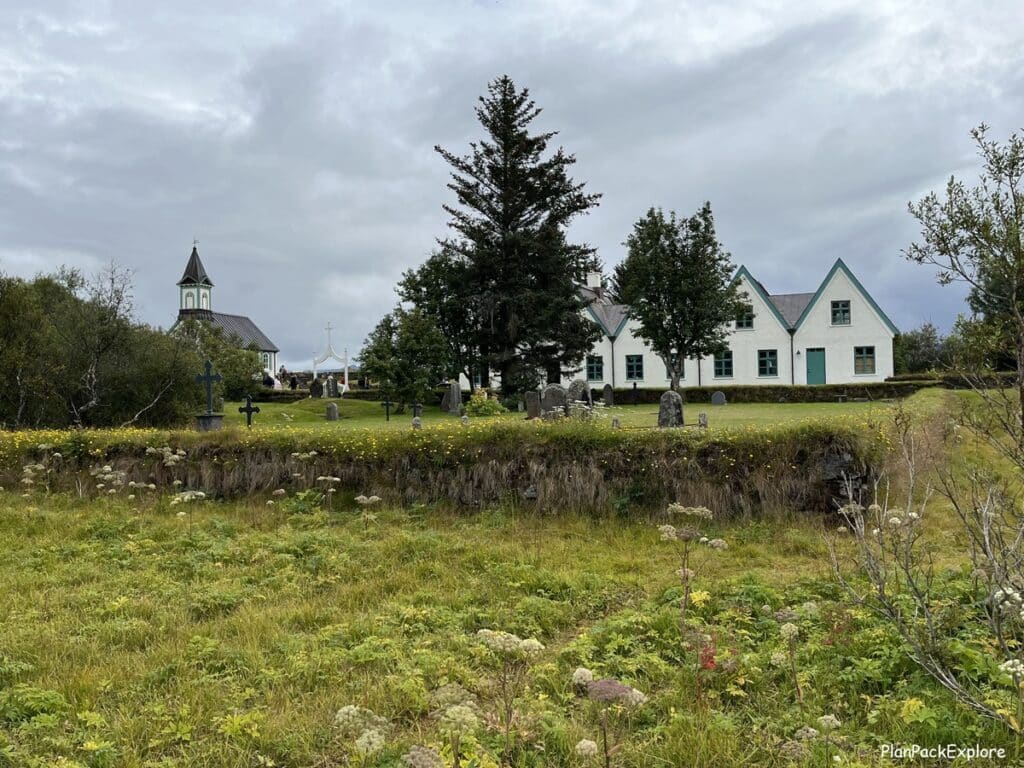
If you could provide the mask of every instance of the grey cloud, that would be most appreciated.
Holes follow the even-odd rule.
[[[176,282],[195,234],[214,282],[217,308],[250,314],[282,348],[287,363],[307,365],[327,320],[334,322],[336,346],[356,351],[375,321],[394,304],[393,284],[403,270],[420,262],[445,232],[446,167],[432,149],[437,143],[459,152],[479,133],[472,111],[488,80],[505,71],[530,89],[544,113],[539,123],[579,158],[575,176],[604,197],[600,208],[574,225],[574,236],[596,245],[608,267],[618,261],[631,223],[652,204],[688,213],[707,198],[713,202],[722,238],[736,259],[776,291],[812,290],[836,256],[846,260],[902,328],[930,320],[946,326],[962,307],[962,290],[938,288],[925,269],[905,263],[898,254],[916,235],[905,202],[941,185],[952,171],[969,178],[976,172],[967,129],[986,119],[1000,136],[1016,129],[1024,75],[1014,54],[1021,44],[1021,10],[1012,2],[935,4],[923,15],[869,2],[797,12],[745,4],[717,9],[700,4],[452,3],[386,5],[382,11],[257,1],[236,16],[197,2],[113,4],[88,13],[74,3],[38,2],[30,11],[0,10],[0,269],[22,275],[66,263],[91,269],[111,256],[134,269],[141,319],[166,327],[176,314]]]

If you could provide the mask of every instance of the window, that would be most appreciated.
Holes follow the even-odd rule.
[[[864,347],[854,347],[854,374],[874,374],[876,370],[875,361],[875,348],[871,346]]]
[[[773,349],[769,350],[758,350],[758,376],[763,377],[773,377],[778,376],[778,357],[777,350]]]
[[[643,355],[626,355],[626,380],[641,380],[644,378],[643,363]]]
[[[714,356],[714,376],[717,378],[727,378],[733,376],[733,354],[730,349],[718,355]]]
[[[666,369],[665,378],[671,381],[672,374],[668,364],[666,364]],[[680,377],[681,379],[685,378],[685,360],[681,366],[680,373]],[[678,355],[673,355],[671,360],[673,363],[677,362]]]
[[[587,377],[588,381],[603,381],[603,356],[592,355],[587,357]]]
[[[262,362],[265,369],[269,369],[270,365],[270,355],[264,351],[261,355]]]
[[[736,329],[752,329],[754,326],[754,317],[753,308],[748,305],[745,310],[738,315],[735,324]]]
[[[851,319],[850,300],[831,301],[831,321],[832,325],[851,325]]]

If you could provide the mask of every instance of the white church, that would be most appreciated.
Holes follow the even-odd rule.
[[[727,350],[718,356],[685,360],[682,387],[708,387],[723,388],[733,385],[797,385],[852,384],[883,381],[894,373],[893,341],[898,329],[841,259],[836,262],[813,293],[771,294],[742,266],[735,276],[751,310],[732,324]],[[595,389],[610,383],[613,387],[666,389],[670,381],[664,361],[637,336],[637,321],[628,318],[628,307],[612,302],[602,289],[601,273],[592,273],[579,293],[588,304],[584,311],[604,332],[586,358],[585,377]]]
[[[214,285],[209,277],[194,243],[182,277],[177,284],[179,291],[179,310],[177,319],[173,327],[187,318],[192,318],[209,324],[222,330],[226,339],[233,340],[238,347],[257,350],[264,370],[272,375],[277,369],[277,357],[279,349],[249,317],[212,311],[212,290]]]

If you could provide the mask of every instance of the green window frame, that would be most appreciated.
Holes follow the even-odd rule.
[[[733,377],[733,354],[731,350],[727,350],[714,356],[714,378],[729,378]]]
[[[862,346],[860,347],[854,347],[854,374],[866,375],[875,374],[876,370],[875,346]]]
[[[587,378],[588,381],[603,381],[603,356],[599,355],[589,355],[586,362]]]
[[[778,354],[777,349],[766,349],[762,350],[758,350],[758,377],[776,377],[779,375],[778,364]]]
[[[837,300],[831,302],[831,325],[851,325],[851,302],[848,300]]]
[[[644,379],[643,360],[643,355],[625,355],[626,381],[637,381]]]
[[[754,329],[754,318],[753,307],[748,304],[744,311],[736,318],[735,325],[736,329],[745,330]]]

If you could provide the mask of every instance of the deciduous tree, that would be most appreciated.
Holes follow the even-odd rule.
[[[745,295],[732,279],[734,269],[730,256],[717,237],[710,203],[705,203],[694,216],[678,220],[672,211],[667,217],[661,209],[652,208],[636,223],[626,242],[627,256],[613,271],[613,295],[629,307],[630,317],[638,322],[638,335],[663,359],[670,374],[671,389],[678,389],[685,360],[715,354],[725,349],[731,323],[746,309]]]

